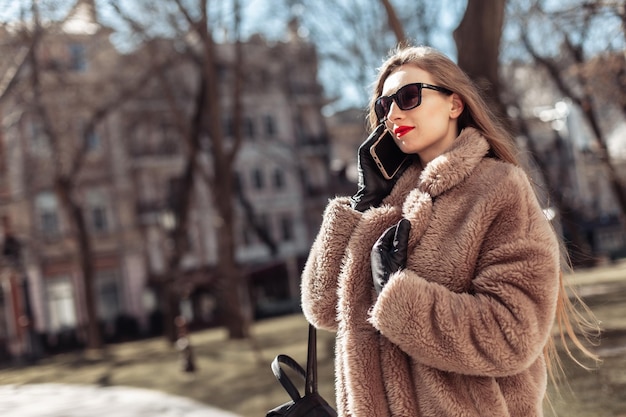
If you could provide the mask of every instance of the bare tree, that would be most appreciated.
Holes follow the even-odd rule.
[[[612,96],[623,111],[626,100],[623,88],[614,89],[615,85],[624,86],[623,76],[626,66],[623,57],[623,51],[619,50],[619,42],[614,46],[608,42],[609,51],[594,49],[592,45],[600,41],[597,37],[599,25],[605,25],[608,15],[624,22],[624,8],[610,2],[583,2],[579,5],[565,6],[554,11],[547,11],[542,0],[536,0],[527,11],[517,14],[516,18],[521,20],[521,25],[532,26],[543,24],[549,28],[549,35],[560,48],[551,50],[540,43],[541,39],[531,38],[529,31],[521,31],[521,39],[528,53],[537,65],[544,69],[560,93],[571,100],[582,112],[584,118],[591,129],[596,150],[595,154],[606,170],[611,188],[622,213],[626,215],[626,190],[609,155],[606,137],[602,127],[601,115],[606,113],[606,108],[600,95],[602,91]],[[597,62],[611,63],[604,67],[603,73],[610,82],[598,83],[598,77],[591,71],[598,68]],[[616,36],[605,29],[603,32],[611,39]],[[621,36],[623,46],[624,34],[622,29]]]
[[[86,313],[87,322],[85,323],[87,348],[97,350],[102,349],[103,341],[100,326],[94,276],[93,251],[89,227],[80,193],[84,174],[85,158],[88,153],[89,139],[115,110],[141,87],[149,77],[145,75],[127,80],[113,78],[117,71],[102,71],[97,79],[87,83],[82,77],[78,81],[70,64],[54,54],[54,43],[64,36],[53,22],[42,23],[37,1],[33,1],[31,11],[33,22],[31,26],[24,24],[21,30],[13,34],[13,39],[18,41],[18,56],[23,51],[27,51],[12,77],[5,85],[3,96],[10,95],[22,105],[24,110],[40,127],[46,140],[47,160],[37,159],[38,172],[31,174],[30,185],[52,187],[58,199],[65,220],[69,226],[68,238],[75,253],[81,275],[83,308]],[[84,53],[98,60],[95,49]],[[112,49],[98,43],[97,49],[103,47],[103,54]],[[53,33],[48,28],[55,28]]]
[[[165,92],[169,108],[176,121],[176,125],[187,146],[184,166],[177,195],[178,204],[174,207],[177,220],[172,235],[174,245],[167,261],[167,269],[161,278],[162,298],[164,302],[166,331],[171,326],[177,301],[175,282],[181,273],[181,260],[187,249],[185,242],[189,224],[188,220],[194,188],[200,178],[206,181],[218,216],[216,226],[218,235],[216,285],[219,295],[218,300],[223,324],[228,328],[230,338],[250,337],[251,313],[249,291],[235,257],[235,159],[241,145],[242,109],[241,105],[242,55],[238,34],[234,47],[234,59],[229,73],[233,75],[230,85],[233,89],[233,139],[227,141],[222,131],[223,121],[221,115],[224,108],[220,70],[224,68],[224,60],[220,58],[214,34],[219,28],[219,20],[212,15],[207,1],[196,2],[194,6],[176,0],[161,6],[146,3],[141,5],[147,10],[157,13],[151,17],[167,24],[171,31],[168,35],[171,44],[178,44],[169,51],[177,56],[177,60],[188,64],[196,78],[192,110],[186,109],[186,103],[177,99],[173,77],[167,77],[164,72],[159,78],[159,86]],[[150,43],[150,27],[125,11],[116,3],[118,12],[131,26],[144,42]],[[239,3],[235,2],[233,11],[235,15],[235,34],[239,29]],[[155,50],[150,56],[158,54]]]
[[[286,1],[292,8],[295,4],[300,6],[293,9],[309,32],[309,38],[316,44],[320,57],[321,64],[331,76],[323,81],[331,99],[339,101],[338,107],[353,105],[364,107],[369,99],[376,69],[382,62],[390,50],[400,43],[427,44],[432,45],[435,41],[436,30],[440,28],[440,14],[444,6],[441,2],[415,1],[406,0],[393,2],[386,0],[379,1],[321,2],[312,0]],[[461,3],[453,0],[447,5],[449,10],[454,10],[454,6]]]

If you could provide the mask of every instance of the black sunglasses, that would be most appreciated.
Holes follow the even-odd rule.
[[[375,100],[374,110],[379,122],[381,122],[385,119],[389,112],[392,102],[395,101],[400,110],[409,110],[419,106],[422,100],[422,89],[425,88],[441,92],[448,95],[452,94],[452,91],[446,88],[424,83],[411,83],[402,87],[394,94],[387,96],[382,96]]]

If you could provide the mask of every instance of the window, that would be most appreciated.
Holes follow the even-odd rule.
[[[95,131],[94,129],[90,129],[89,131],[85,132],[84,141],[85,139],[85,148],[88,152],[92,152],[96,151],[100,149],[101,143],[99,136]]]
[[[30,147],[33,152],[42,153],[46,153],[50,151],[50,143],[41,123],[38,121],[32,121],[30,124]]]
[[[164,121],[160,123],[160,133],[159,154],[169,155],[176,154],[179,152],[179,139],[178,132],[175,127],[175,126],[168,122]],[[210,146],[205,143],[202,144],[205,146]]]
[[[273,184],[276,189],[283,189],[285,186],[285,176],[284,172],[280,168],[276,168],[274,171],[273,178]]]
[[[254,124],[252,119],[248,117],[247,116],[244,120],[244,136],[253,139],[255,134],[254,128]]]
[[[87,63],[85,46],[81,44],[77,43],[73,43],[69,45],[69,52],[70,56],[69,69],[73,71],[82,72],[87,71]]]
[[[110,228],[108,204],[107,202],[106,193],[101,190],[88,190],[86,193],[86,206],[88,221],[92,231],[100,233],[108,232]]]
[[[252,173],[252,180],[254,188],[258,189],[262,189],[264,186],[264,182],[263,175],[262,171],[258,168],[255,168]]]
[[[267,115],[264,117],[265,133],[268,137],[274,137],[277,132],[274,119],[271,115]]]
[[[282,240],[286,242],[293,241],[294,237],[294,230],[293,220],[291,215],[286,214],[280,217],[280,228],[281,236]]]
[[[179,199],[181,198],[184,187],[184,179],[181,177],[169,177],[167,184],[168,184],[167,191],[167,208],[171,211],[176,211],[180,204]],[[173,212],[172,215],[176,215]]]
[[[235,184],[235,190],[242,191],[243,191],[243,186],[244,186],[242,177],[240,173],[239,172],[235,172],[234,182]]]
[[[46,236],[51,237],[57,237],[59,234],[58,220],[56,212],[47,211],[42,213],[41,217],[42,227],[42,231]]]
[[[231,116],[225,115],[222,120],[224,136],[227,137],[231,137],[234,135],[233,120]]]
[[[100,206],[98,207],[93,207],[91,211],[92,215],[92,224],[95,230],[101,232],[108,230],[108,223],[106,213],[106,209]]]
[[[97,299],[98,317],[102,320],[109,323],[114,321],[121,311],[118,278],[117,270],[101,270],[96,273],[95,279],[98,301]]]
[[[35,209],[38,219],[40,232],[46,237],[51,238],[57,238],[60,234],[60,230],[58,216],[58,205],[56,197],[52,192],[43,192],[35,197]]]
[[[253,242],[253,232],[251,229],[251,225],[247,223],[243,228],[242,231],[242,239],[244,246],[250,246]]]
[[[231,75],[231,73],[230,68],[229,68],[224,64],[217,64],[217,76],[220,81],[221,84],[227,84]]]
[[[261,232],[265,234],[266,234],[270,239],[272,235],[272,231],[270,227],[270,218],[268,214],[266,213],[260,213],[258,214],[257,215],[257,221]]]
[[[68,277],[62,276],[48,279],[46,285],[46,296],[48,313],[47,317],[48,323],[48,328],[53,334],[68,329],[75,328],[77,322],[72,283]]]

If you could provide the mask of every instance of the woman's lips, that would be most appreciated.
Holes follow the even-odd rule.
[[[395,135],[398,137],[400,137],[404,135],[413,129],[414,129],[414,127],[408,126],[400,126],[394,130]]]

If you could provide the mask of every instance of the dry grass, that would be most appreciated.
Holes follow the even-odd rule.
[[[191,340],[198,369],[194,375],[181,372],[179,353],[162,339],[152,339],[109,346],[103,359],[89,359],[79,353],[53,356],[34,366],[0,370],[0,384],[16,384],[52,382],[82,384],[124,385],[158,390],[190,398],[249,417],[263,416],[267,410],[289,400],[287,394],[273,377],[269,365],[274,356],[279,353],[289,354],[304,365],[306,357],[307,325],[301,314],[258,322],[254,327],[257,351],[249,341],[227,341],[225,331],[218,329],[192,333]],[[559,417],[626,417],[626,296],[626,274],[623,265],[612,272],[606,270],[598,271],[596,276],[608,277],[600,284],[585,284],[586,298],[607,331],[598,349],[605,361],[594,371],[586,371],[566,361],[569,388],[561,387],[561,397],[551,395]],[[318,331],[318,347],[320,390],[327,399],[333,400],[333,369],[332,358],[333,334]],[[553,415],[546,406],[546,416]]]
[[[290,399],[271,372],[270,363],[276,354],[285,352],[304,365],[306,360],[307,325],[301,314],[257,322],[254,333],[258,349],[254,349],[249,341],[228,341],[224,331],[216,329],[192,333],[191,338],[197,370],[193,375],[182,371],[179,352],[162,339],[153,339],[108,346],[103,358],[87,358],[84,354],[76,353],[59,355],[43,360],[35,366],[0,370],[0,384],[29,384],[50,382],[76,384],[121,385],[153,389],[190,398],[246,416],[265,415],[266,411]],[[324,332],[318,332],[318,351],[320,383],[320,390],[330,401],[334,397],[332,385],[332,335]]]

